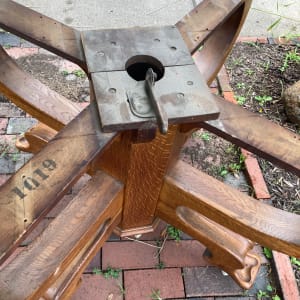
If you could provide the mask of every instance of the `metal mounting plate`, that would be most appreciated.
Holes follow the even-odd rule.
[[[169,123],[173,124],[202,121],[216,119],[220,113],[206,84],[197,69],[193,64],[188,66],[170,67],[165,68],[165,75],[160,81],[156,82],[156,93],[159,98],[161,104],[168,115]],[[149,113],[143,118],[138,117],[132,113],[130,106],[127,100],[128,93],[134,93],[139,91],[138,87],[139,83],[129,77],[126,71],[121,71],[117,72],[107,72],[93,73],[92,78],[96,99],[101,99],[98,105],[102,128],[104,132],[108,132],[129,129],[135,129],[148,122],[156,122],[156,118],[146,118],[154,114],[151,107],[144,107],[148,102],[141,96],[134,97],[135,107],[141,106],[142,113],[147,112]]]
[[[98,31],[87,31],[82,33],[82,42],[89,71],[98,107],[103,132],[108,132],[132,129],[146,128],[156,122],[155,114],[141,81],[136,81],[130,77],[126,70],[126,63],[135,56],[152,56],[161,63],[164,69],[164,75],[159,81],[155,82],[155,96],[161,107],[166,113],[169,124],[174,124],[212,120],[218,118],[219,110],[206,84],[198,70],[177,28],[173,26],[158,27],[102,30]]]

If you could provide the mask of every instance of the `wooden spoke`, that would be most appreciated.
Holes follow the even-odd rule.
[[[300,257],[300,216],[277,209],[262,203],[230,187],[207,175],[183,162],[178,162],[166,178],[160,196],[160,201],[159,206],[164,204],[176,211],[178,217],[183,219],[188,222],[182,211],[186,208],[203,215],[213,221],[231,230],[263,245],[270,248],[296,257]]]
[[[81,110],[74,104],[69,101],[64,97],[53,91],[40,82],[21,70],[14,61],[14,60],[10,58],[4,50],[0,46],[0,91],[18,106],[42,122],[54,129],[59,130],[66,124],[72,120]]]
[[[242,288],[249,289],[253,284],[260,266],[260,260],[258,256],[251,252],[254,245],[251,241],[233,232],[186,207],[175,208],[169,205],[165,202],[159,202],[157,213],[160,218],[173,225],[192,236],[203,244],[208,248],[203,255],[205,259],[214,265],[218,266],[229,274]]]
[[[176,25],[180,32],[190,51],[194,56],[195,61],[200,71],[209,84],[214,79],[229,53],[241,29],[251,5],[251,0],[227,0],[223,1],[203,0],[200,4],[180,21]]]
[[[69,60],[77,64],[82,68],[86,70],[86,64],[81,44],[80,32],[57,21],[14,2],[9,0],[1,0],[0,5],[0,27],[18,36],[52,52]]]
[[[71,271],[78,263],[78,259],[93,248],[94,255],[108,237],[114,227],[120,220],[123,197],[122,193],[123,189],[121,184],[112,178],[105,174],[100,172],[94,176],[86,186],[45,230],[40,237],[31,244],[28,249],[17,256],[15,260],[2,269],[0,276],[0,281],[1,297],[8,300],[25,299],[38,299],[44,295],[51,286],[61,276],[66,277],[65,270],[71,267]],[[78,275],[78,271],[74,274],[68,274],[72,276]],[[54,292],[53,288],[48,293]],[[92,246],[96,243],[97,247]],[[74,264],[72,269],[72,261]]]
[[[275,163],[289,171],[293,172],[298,176],[300,176],[300,135],[293,133],[255,113],[246,110],[239,106],[224,100],[224,99],[215,95],[215,100],[216,100],[220,110],[219,120],[204,122],[198,125],[230,141],[231,142]],[[183,130],[187,130],[196,125],[191,124],[189,125],[185,125]]]
[[[111,134],[103,134],[100,129],[98,117],[93,103],[68,125],[41,151],[37,154],[22,168],[5,183],[0,189],[0,215],[2,222],[0,234],[0,255],[3,256],[14,245],[21,241],[23,237],[24,230],[29,229],[33,226],[36,219],[46,213],[69,189],[80,176],[86,171],[89,164],[103,149],[115,135]]]

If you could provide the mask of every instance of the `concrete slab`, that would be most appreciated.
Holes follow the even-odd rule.
[[[111,0],[101,1],[100,5],[98,0],[53,0],[50,2],[46,0],[14,0],[69,25],[81,30],[105,28],[116,28],[138,26],[165,25],[170,25],[174,24],[193,8],[194,5],[203,0],[154,0],[150,1],[128,0]],[[253,0],[252,7],[240,36],[276,36],[295,34],[300,34],[300,15],[299,0],[294,1],[288,0]],[[280,18],[281,15],[282,19],[272,31],[267,30],[270,25]]]
[[[193,0],[154,0],[150,1],[128,0],[106,0],[108,1],[88,0],[84,1],[78,0],[55,0],[50,2],[46,0],[17,0],[16,2],[23,4],[66,24],[81,30],[105,28],[116,28],[138,26],[165,25],[173,25],[193,8]]]

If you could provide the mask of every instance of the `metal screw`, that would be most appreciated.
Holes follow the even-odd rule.
[[[178,93],[177,96],[179,99],[183,99],[184,98],[184,94],[182,93]]]
[[[174,46],[170,47],[171,50],[176,51],[178,49]]]
[[[187,81],[188,86],[189,85],[193,85],[193,81]]]
[[[116,92],[116,89],[114,88],[109,88],[109,90],[108,91],[113,94],[117,93]]]

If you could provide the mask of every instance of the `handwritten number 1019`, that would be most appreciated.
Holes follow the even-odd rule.
[[[36,189],[40,186],[41,182],[47,180],[49,177],[51,172],[56,169],[57,165],[56,165],[55,161],[48,159],[42,162],[42,168],[38,168],[34,170],[31,177],[26,177],[26,175],[23,179],[23,186],[21,190],[19,187],[15,187],[11,190],[21,199],[23,199],[27,196],[26,191],[32,191]]]

